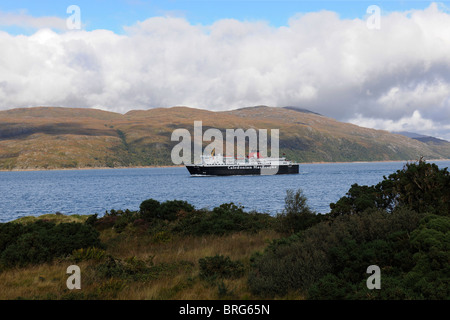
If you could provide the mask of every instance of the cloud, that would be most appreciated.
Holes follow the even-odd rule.
[[[0,26],[5,27],[18,26],[16,27],[37,29],[46,28],[53,28],[59,30],[63,30],[66,26],[66,20],[58,17],[34,17],[28,14],[26,11],[23,10],[17,13],[8,12],[4,12],[0,11]]]
[[[399,132],[403,131],[419,133],[420,134],[429,135],[450,141],[450,124],[440,124],[433,120],[424,118],[418,110],[415,110],[411,116],[405,116],[397,120],[364,117],[360,114],[348,121],[352,123],[363,127],[374,128],[382,130],[386,130],[392,132]]]
[[[154,17],[124,28],[126,34],[120,35],[106,30],[57,32],[43,28],[29,36],[13,36],[5,32],[0,33],[0,109],[40,105],[52,105],[76,107],[95,107],[124,113],[129,110],[184,105],[214,110],[221,110],[262,104],[276,106],[297,105],[340,120],[384,128],[404,126],[414,131],[428,128],[438,135],[450,137],[450,105],[450,14],[434,3],[428,9],[403,12],[392,12],[380,17],[380,30],[368,28],[365,19],[342,19],[335,12],[323,11],[294,15],[285,26],[275,28],[264,22],[248,22],[229,19],[219,20],[210,25],[195,25],[180,17]]]

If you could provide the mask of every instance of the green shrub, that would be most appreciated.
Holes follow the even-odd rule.
[[[82,248],[74,250],[71,257],[77,262],[88,260],[101,260],[105,257],[106,253],[105,250],[94,247],[90,247],[88,248]]]
[[[0,256],[0,264],[5,267],[22,266],[50,261],[54,258],[69,255],[75,250],[80,248],[95,247],[100,247],[99,233],[92,226],[80,223],[63,223],[57,224],[53,222],[47,222],[39,220],[25,226],[13,223],[9,223],[1,225],[0,230],[0,243],[1,247]]]
[[[340,199],[335,203],[330,204],[331,211],[331,215],[334,216],[359,213],[371,208],[380,208],[384,209],[386,207],[379,203],[379,194],[381,194],[378,186],[361,186],[357,184],[353,184],[345,196]]]
[[[153,264],[153,256],[146,260],[142,260],[132,257],[123,260],[109,256],[105,262],[100,264],[95,267],[95,271],[100,278],[111,278],[134,281],[145,281],[159,278],[165,276],[177,274],[182,270],[190,270],[192,267],[192,262],[180,261],[173,263],[167,263]]]
[[[297,291],[307,296],[310,289],[315,287],[316,292],[321,292],[328,278],[322,279],[329,274],[334,274],[334,283],[344,283],[348,285],[339,292],[332,292],[323,298],[334,298],[340,296],[345,292],[353,292],[356,285],[359,290],[364,290],[366,280],[368,276],[365,272],[368,266],[374,264],[384,268],[383,276],[399,277],[414,266],[412,246],[408,239],[409,235],[419,224],[422,215],[410,210],[403,208],[390,213],[374,209],[368,210],[361,214],[340,216],[329,221],[324,221],[296,235],[292,236],[290,240],[281,240],[275,241],[262,253],[252,258],[252,267],[249,274],[249,286],[253,293],[266,297],[282,296],[291,291]]]
[[[158,212],[157,217],[159,219],[171,221],[173,221],[177,219],[179,214],[185,214],[193,211],[195,209],[192,205],[185,201],[179,200],[170,200],[162,203],[157,211]]]
[[[409,287],[413,289],[417,296],[429,299],[449,299],[450,297],[450,239],[450,217],[439,216],[435,215],[427,215],[420,223],[419,227],[411,233],[411,243],[414,249],[414,254],[413,258],[415,263],[413,268],[405,275],[405,280]]]
[[[113,279],[111,278],[106,281],[101,283],[97,290],[96,295],[97,296],[96,300],[100,299],[98,298],[105,299],[115,299],[120,292],[126,287],[126,282],[123,280],[117,279]]]
[[[217,285],[218,291],[218,297],[222,299],[236,299],[235,295],[234,290],[230,290],[229,286],[226,285],[222,279]]]
[[[107,229],[114,229],[118,233],[122,233],[129,224],[134,224],[136,220],[140,220],[141,216],[140,212],[133,211],[127,210],[119,210],[111,209],[110,212],[106,211],[104,216],[100,218],[97,218],[97,214],[91,216],[86,220],[86,224],[94,226],[99,231]]]
[[[98,220],[98,214],[93,214],[95,215],[91,215],[86,219],[85,224],[89,225],[94,226],[95,224]]]
[[[307,298],[311,300],[338,300],[345,299],[349,293],[349,286],[351,291],[351,285],[335,275],[336,274],[328,273],[327,274],[314,283],[314,285],[309,289],[308,293]]]
[[[398,170],[386,177],[379,183],[373,186],[360,186],[357,184],[352,185],[347,194],[336,202],[330,204],[331,212],[331,216],[359,213],[369,208],[377,208],[391,212],[397,208],[406,206],[415,211],[419,212],[450,216],[450,174],[446,168],[441,169],[435,164],[427,163],[421,159],[419,161],[407,163],[402,170]]]
[[[16,241],[21,235],[27,232],[27,229],[31,229],[30,228],[18,223],[11,222],[9,223],[4,223],[0,224],[0,256],[3,251],[10,245]]]
[[[286,193],[285,201],[285,205],[284,209],[282,213],[277,215],[277,231],[292,234],[308,228],[317,223],[321,220],[321,216],[312,211],[307,204],[307,199],[304,195],[301,189],[299,189],[295,192],[289,188]]]
[[[109,215],[106,214],[106,215],[100,218],[95,221],[93,221],[93,225],[95,228],[96,229],[100,231],[113,228],[118,218],[117,216],[113,216]]]
[[[162,231],[158,232],[152,236],[152,242],[155,243],[163,243],[170,242],[172,238],[171,234],[167,231]]]
[[[141,215],[144,220],[149,221],[156,217],[160,206],[160,202],[154,199],[148,199],[143,201],[140,205],[140,211]]]
[[[108,260],[103,263],[96,266],[96,271],[99,276],[103,278],[131,279],[136,280],[145,277],[149,273],[149,269],[150,265],[143,260],[139,260],[134,257],[125,260],[117,259],[109,255]]]
[[[199,259],[200,272],[199,276],[203,279],[229,278],[238,278],[243,275],[245,270],[243,264],[239,261],[232,261],[228,256],[216,255],[217,256],[207,257]]]
[[[192,205],[185,201],[179,200],[169,200],[161,203],[153,199],[149,199],[142,202],[140,206],[140,213],[142,218],[147,221],[151,221],[154,219],[173,221],[177,219],[180,213],[186,213],[191,212],[195,209]]]
[[[195,210],[186,214],[179,218],[173,230],[185,234],[193,235],[197,236],[214,234],[217,235],[224,235],[233,232],[245,231],[248,232],[255,232],[272,227],[272,225],[274,218],[267,214],[263,214],[254,212],[245,212],[242,207],[237,206],[233,203],[225,203],[211,210]]]

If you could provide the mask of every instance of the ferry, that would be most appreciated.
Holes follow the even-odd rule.
[[[202,155],[200,164],[187,164],[185,165],[187,169],[192,176],[219,176],[242,175],[263,175],[286,174],[299,174],[299,164],[288,160],[284,157],[280,158],[262,158],[259,152],[252,152],[245,158],[236,158],[229,156],[216,155],[212,154],[207,156]]]

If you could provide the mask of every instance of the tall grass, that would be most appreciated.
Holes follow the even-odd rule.
[[[153,243],[151,234],[138,236],[131,234],[121,234],[116,237],[120,240],[114,240],[114,234],[107,230],[100,235],[103,240],[116,243],[114,246],[110,245],[100,257],[104,259],[109,256],[125,260],[133,257],[139,261],[150,261],[152,265],[166,267],[168,272],[159,272],[156,278],[149,278],[142,281],[100,277],[96,271],[99,264],[99,259],[81,259],[82,261],[75,261],[75,257],[80,257],[82,251],[77,251],[76,255],[48,263],[0,271],[0,300],[21,299],[121,299],[125,300],[134,299],[219,299],[223,298],[244,299],[258,298],[252,296],[247,286],[246,276],[236,279],[225,279],[223,283],[209,283],[199,278],[199,259],[210,256],[219,255],[227,256],[248,266],[252,254],[257,251],[262,251],[271,240],[278,238],[279,234],[272,230],[261,231],[253,234],[241,232],[222,236],[210,235],[201,237],[189,236],[173,236],[170,241]],[[67,267],[72,264],[77,264],[81,270],[81,290],[67,290],[66,281],[69,276],[66,272]],[[172,271],[171,266],[179,265],[181,261],[191,264],[187,267],[177,267]],[[223,287],[220,292],[219,284]]]

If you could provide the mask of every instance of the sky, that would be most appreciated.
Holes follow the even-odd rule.
[[[115,0],[68,1],[2,0],[0,4],[0,110],[22,107],[45,106],[86,107],[124,113],[130,110],[178,106],[186,106],[217,111],[258,105],[302,107],[335,119],[371,128],[393,131],[408,131],[450,140],[450,3],[422,1],[314,1],[292,0],[281,1],[235,0],[171,0],[167,1]]]

